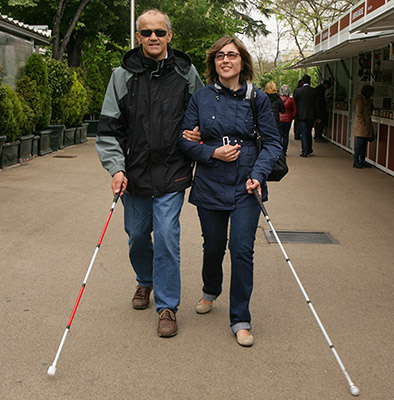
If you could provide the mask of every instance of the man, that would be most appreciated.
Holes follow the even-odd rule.
[[[326,90],[330,88],[330,83],[328,80],[324,80],[323,82],[316,87],[317,106],[318,116],[320,123],[316,122],[315,127],[315,134],[314,138],[316,142],[326,142],[326,139],[323,138],[323,134],[324,128],[327,124],[328,120],[327,104],[326,97]]]
[[[195,68],[186,54],[172,49],[169,45],[172,38],[172,31],[168,16],[156,9],[145,12],[136,21],[136,36],[140,47],[131,50],[125,54],[121,66],[113,72],[105,97],[100,118],[96,147],[102,164],[112,176],[112,190],[114,194],[120,191],[124,210],[125,229],[129,237],[129,258],[136,274],[137,288],[132,301],[133,308],[139,310],[149,308],[151,289],[154,293],[155,305],[159,318],[157,332],[160,337],[171,337],[177,334],[176,314],[180,300],[180,251],[179,244],[180,234],[179,217],[184,198],[184,192],[191,182],[191,162],[176,148],[186,105],[193,92],[203,85]]]
[[[310,87],[310,75],[304,75],[302,79],[303,83],[303,86],[295,89],[293,96],[296,103],[297,113],[301,135],[302,150],[301,157],[306,157],[313,152],[312,145],[312,129],[317,115],[316,106],[316,90]]]

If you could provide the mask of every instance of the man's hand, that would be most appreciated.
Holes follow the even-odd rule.
[[[246,189],[249,194],[253,194],[253,189],[257,189],[258,192],[261,198],[261,186],[259,181],[255,179],[247,179],[246,184]]]
[[[127,187],[127,183],[128,181],[126,177],[125,176],[123,171],[120,171],[113,175],[112,182],[112,189],[114,197],[116,195],[114,194],[121,192],[120,197],[122,196]]]
[[[216,158],[222,161],[227,162],[232,162],[238,159],[240,152],[239,148],[242,147],[238,144],[237,144],[233,146],[231,145],[225,145],[220,147],[216,149],[215,150],[212,155],[212,158]]]
[[[199,143],[201,140],[201,133],[199,130],[199,126],[196,126],[192,131],[188,130],[184,130],[183,133],[183,138],[187,139],[187,140]]]

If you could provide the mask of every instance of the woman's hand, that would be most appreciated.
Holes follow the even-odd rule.
[[[196,126],[192,131],[188,130],[184,130],[183,133],[183,138],[187,139],[187,140],[199,143],[201,142],[201,133],[199,130],[199,126]]]
[[[249,178],[246,182],[246,189],[249,194],[253,194],[253,189],[257,189],[258,192],[261,198],[261,186],[259,181],[258,180]]]
[[[220,147],[216,149],[215,150],[212,155],[212,158],[216,158],[222,161],[227,162],[232,162],[238,159],[240,153],[240,149],[241,145],[237,144],[233,146],[231,145],[225,145]]]

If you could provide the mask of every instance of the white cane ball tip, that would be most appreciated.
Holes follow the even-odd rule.
[[[54,366],[50,366],[48,369],[47,374],[51,376],[54,376],[56,372],[56,367]]]
[[[358,396],[360,392],[358,388],[359,387],[354,386],[353,385],[350,389],[352,395],[354,396]]]

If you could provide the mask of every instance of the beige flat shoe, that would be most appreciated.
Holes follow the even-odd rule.
[[[200,299],[200,300],[196,306],[196,312],[199,314],[204,314],[208,313],[212,310],[212,306],[213,302],[209,303],[211,304],[202,303],[202,300],[204,299]]]
[[[238,331],[236,334],[237,343],[242,346],[245,347],[251,347],[253,344],[254,340],[253,336],[249,330],[250,335],[248,336],[241,336]]]

